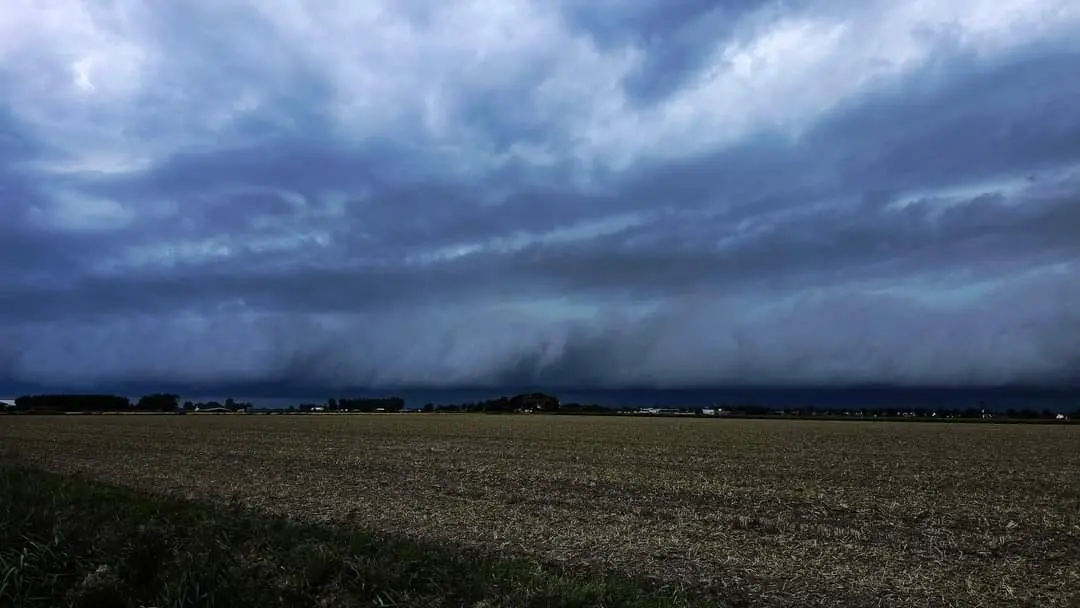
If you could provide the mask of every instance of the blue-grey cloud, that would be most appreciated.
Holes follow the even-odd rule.
[[[1080,346],[1064,338],[1080,330],[1080,82],[1080,8],[1064,0],[965,0],[933,8],[918,2],[527,2],[396,3],[198,2],[160,8],[131,0],[105,6],[17,3],[0,20],[0,381],[81,384],[287,382],[334,385],[423,385],[534,384],[577,386],[827,383],[1070,383],[1080,381]]]

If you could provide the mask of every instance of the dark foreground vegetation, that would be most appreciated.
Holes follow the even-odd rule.
[[[236,506],[200,504],[0,463],[0,606],[35,607],[81,606],[99,608],[149,606],[159,607],[206,606],[254,607],[291,606],[665,606],[705,605],[673,590],[643,587],[628,579],[600,573],[575,573],[531,561],[487,558],[478,553],[358,531],[267,516]]]

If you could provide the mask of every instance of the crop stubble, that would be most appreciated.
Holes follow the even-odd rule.
[[[1080,426],[1012,425],[456,415],[199,416],[15,416],[0,420],[0,443],[39,467],[192,498],[231,501],[299,518],[340,521],[424,539],[453,542],[574,565],[612,569],[712,591],[730,600],[765,605],[1076,605],[1080,579]]]

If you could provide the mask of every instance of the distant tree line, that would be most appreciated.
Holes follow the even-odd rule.
[[[596,404],[561,403],[558,397],[545,393],[531,392],[488,400],[451,405],[425,404],[420,412],[453,412],[499,414],[524,413],[610,415],[640,414],[645,415],[693,415],[697,416],[874,419],[951,420],[1043,420],[1066,419],[1080,421],[1080,405],[1071,410],[1040,408],[994,410],[983,407],[950,408],[850,407],[802,407],[778,409],[754,405],[732,405],[637,408],[611,408]],[[9,413],[88,412],[246,412],[255,410],[251,403],[233,400],[196,402],[189,400],[181,404],[178,395],[167,393],[156,393],[143,396],[133,403],[128,397],[105,394],[49,394],[21,396],[15,399],[15,407],[2,408]],[[298,412],[403,412],[406,404],[404,398],[393,396],[372,398],[332,398],[321,404],[309,403],[274,411],[283,413]]]
[[[399,412],[405,408],[405,400],[400,397],[393,396],[382,398],[350,398],[330,399],[327,404],[329,411],[364,412],[384,411],[389,412]]]
[[[406,402],[402,397],[393,396],[389,397],[369,398],[329,398],[325,404],[311,403],[305,403],[298,406],[290,407],[288,411],[311,412],[318,412],[322,411],[333,412],[358,412],[362,413],[381,412],[399,412],[405,409]]]
[[[1037,409],[1027,408],[1023,409],[1013,408],[998,410],[976,407],[961,408],[891,407],[834,408],[809,407],[780,409],[779,414],[788,416],[888,418],[927,419],[991,419],[1000,418],[1014,420],[1037,419],[1056,419],[1059,415],[1074,418],[1080,417],[1080,406],[1071,411],[1065,410],[1052,410],[1048,408]],[[740,411],[736,408],[729,411]]]
[[[179,395],[167,393],[156,393],[143,396],[133,403],[128,397],[106,394],[50,394],[21,396],[15,399],[15,412],[178,412],[217,409],[232,411],[246,410],[251,408],[251,403],[239,403],[229,398],[223,403],[185,401],[181,407]]]
[[[177,411],[179,407],[179,397],[174,394],[161,393],[142,396],[136,403],[134,407],[135,411],[142,411],[173,412]]]
[[[429,403],[422,407],[422,412],[463,412],[499,414],[506,413],[543,413],[568,415],[579,414],[589,414],[598,415],[619,413],[619,410],[596,404],[562,403],[558,397],[541,392],[533,392],[509,396],[505,396],[489,400],[450,405],[437,405]]]
[[[15,411],[66,412],[123,411],[132,411],[134,407],[130,400],[126,397],[112,395],[90,394],[63,394],[59,395],[31,395],[16,397],[15,402]]]
[[[924,408],[868,407],[858,408],[822,407],[774,408],[757,405],[733,405],[611,408],[596,404],[560,403],[557,398],[540,393],[531,393],[512,397],[502,397],[492,400],[454,405],[436,405],[429,403],[422,408],[424,412],[535,413],[609,415],[639,414],[644,415],[677,415],[729,417],[846,418],[936,420],[962,419],[977,420],[1003,419],[1008,420],[1052,420],[1061,417],[1080,421],[1080,406],[1072,410],[1030,409],[1010,409],[998,411],[981,407],[955,408]]]
[[[557,412],[562,408],[558,398],[544,393],[533,392],[520,394],[510,397],[505,396],[490,400],[467,403],[456,405],[444,405],[436,406],[432,404],[427,404],[422,411],[459,412],[512,413]]]

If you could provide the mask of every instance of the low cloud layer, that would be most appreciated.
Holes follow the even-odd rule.
[[[127,0],[107,4],[11,2],[0,20],[0,382],[103,386],[135,382],[427,387],[521,385],[597,387],[886,383],[967,385],[1080,383],[1080,64],[1080,5],[1066,0],[963,0],[939,6],[916,1],[803,3],[610,0],[603,2],[304,2],[297,0],[191,2],[172,7]]]

